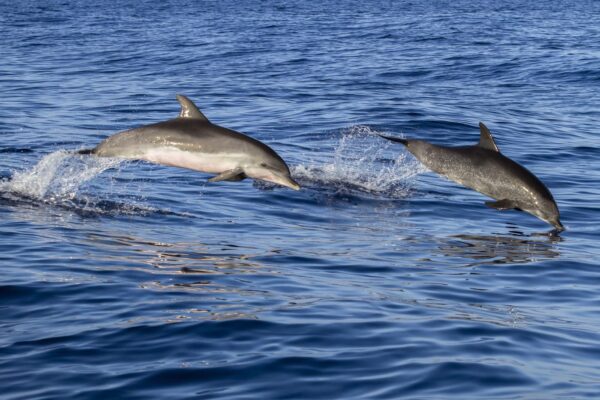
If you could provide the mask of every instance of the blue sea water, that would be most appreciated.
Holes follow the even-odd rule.
[[[0,3],[0,397],[4,399],[563,399],[600,398],[600,3],[595,1],[343,1],[339,2],[263,1],[150,1],[25,1]],[[177,116],[176,93],[189,95],[213,122],[252,135],[278,150],[303,188],[300,192],[251,181],[208,184],[206,174],[145,163],[73,156],[69,150],[91,147],[114,132]],[[419,138],[445,145],[465,145],[477,142],[479,120],[491,129],[502,152],[532,170],[554,193],[567,230],[559,236],[550,234],[550,226],[526,213],[494,211],[482,205],[486,198],[428,172],[400,146],[380,139],[377,133]]]

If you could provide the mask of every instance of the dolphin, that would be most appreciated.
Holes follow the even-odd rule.
[[[282,158],[266,144],[243,134],[211,123],[188,97],[181,95],[176,95],[181,107],[180,115],[173,119],[148,125],[117,133],[107,138],[93,149],[79,150],[78,154],[91,154],[102,157],[113,157],[144,160],[154,163],[200,171],[217,175],[209,179],[210,182],[227,181],[238,181],[249,178],[272,182],[296,190],[300,189],[299,184],[292,179],[289,168]]]
[[[436,145],[420,140],[405,139],[381,135],[385,139],[401,143],[406,146],[407,150],[429,169],[457,183],[472,189],[496,200],[484,202],[487,206],[500,210],[514,209],[527,212],[552,225],[559,232],[565,229],[561,223],[558,207],[549,189],[531,172],[516,162],[503,155],[496,144],[488,128],[480,122],[480,139],[478,144],[472,146],[450,147]]]

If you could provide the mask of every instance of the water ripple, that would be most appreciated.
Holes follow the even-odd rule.
[[[598,292],[600,146],[597,139],[600,3],[591,1],[431,2],[271,2],[139,2],[117,6],[108,1],[14,1],[0,4],[4,40],[0,41],[0,310],[0,368],[3,399],[252,399],[257,398],[338,399],[560,399],[597,398],[600,391]],[[93,145],[114,132],[177,116],[176,92],[187,94],[214,122],[248,134],[268,144],[284,158],[304,190],[296,191],[252,181],[207,183],[208,174],[156,165],[73,155],[71,151]],[[402,147],[378,138],[379,133],[422,139],[445,145],[468,145],[478,142],[478,121],[487,123],[504,153],[534,171],[553,192],[568,230],[554,236],[543,222],[519,212],[498,212],[484,206],[485,197],[424,170]]]

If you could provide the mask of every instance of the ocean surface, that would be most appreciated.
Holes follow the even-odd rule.
[[[0,399],[599,399],[600,393],[600,1],[582,1],[260,1],[26,1],[0,3]],[[207,183],[208,174],[146,163],[74,155],[71,151],[91,147],[115,132],[177,116],[177,93],[188,95],[214,123],[249,134],[273,147],[289,164],[301,192],[254,181]],[[485,208],[487,198],[427,171],[400,145],[378,138],[378,133],[423,139],[442,145],[468,145],[479,141],[479,120],[489,126],[502,152],[534,172],[554,193],[567,231],[556,236],[547,224],[526,213]]]

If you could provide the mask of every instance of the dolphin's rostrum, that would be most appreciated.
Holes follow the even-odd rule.
[[[268,181],[294,189],[299,191],[300,187],[292,178],[288,166],[276,152],[262,142],[240,133],[211,123],[190,99],[182,95],[176,95],[181,107],[181,112],[177,118],[140,127],[115,134],[107,138],[92,150],[80,150],[79,154],[92,154],[102,157],[113,157],[144,160],[164,165],[185,168],[217,175],[209,179],[210,182],[224,181],[237,181],[250,178]]]
[[[488,128],[480,121],[480,142],[475,146],[452,147],[439,146],[420,140],[405,139],[380,135],[386,139],[404,144],[409,152],[427,167],[433,171],[457,183],[479,192],[496,200],[485,202],[487,206],[501,210],[515,209],[527,212],[554,226],[559,231],[565,230],[560,221],[559,210],[550,191],[537,177],[524,167],[503,155],[499,150]]]

